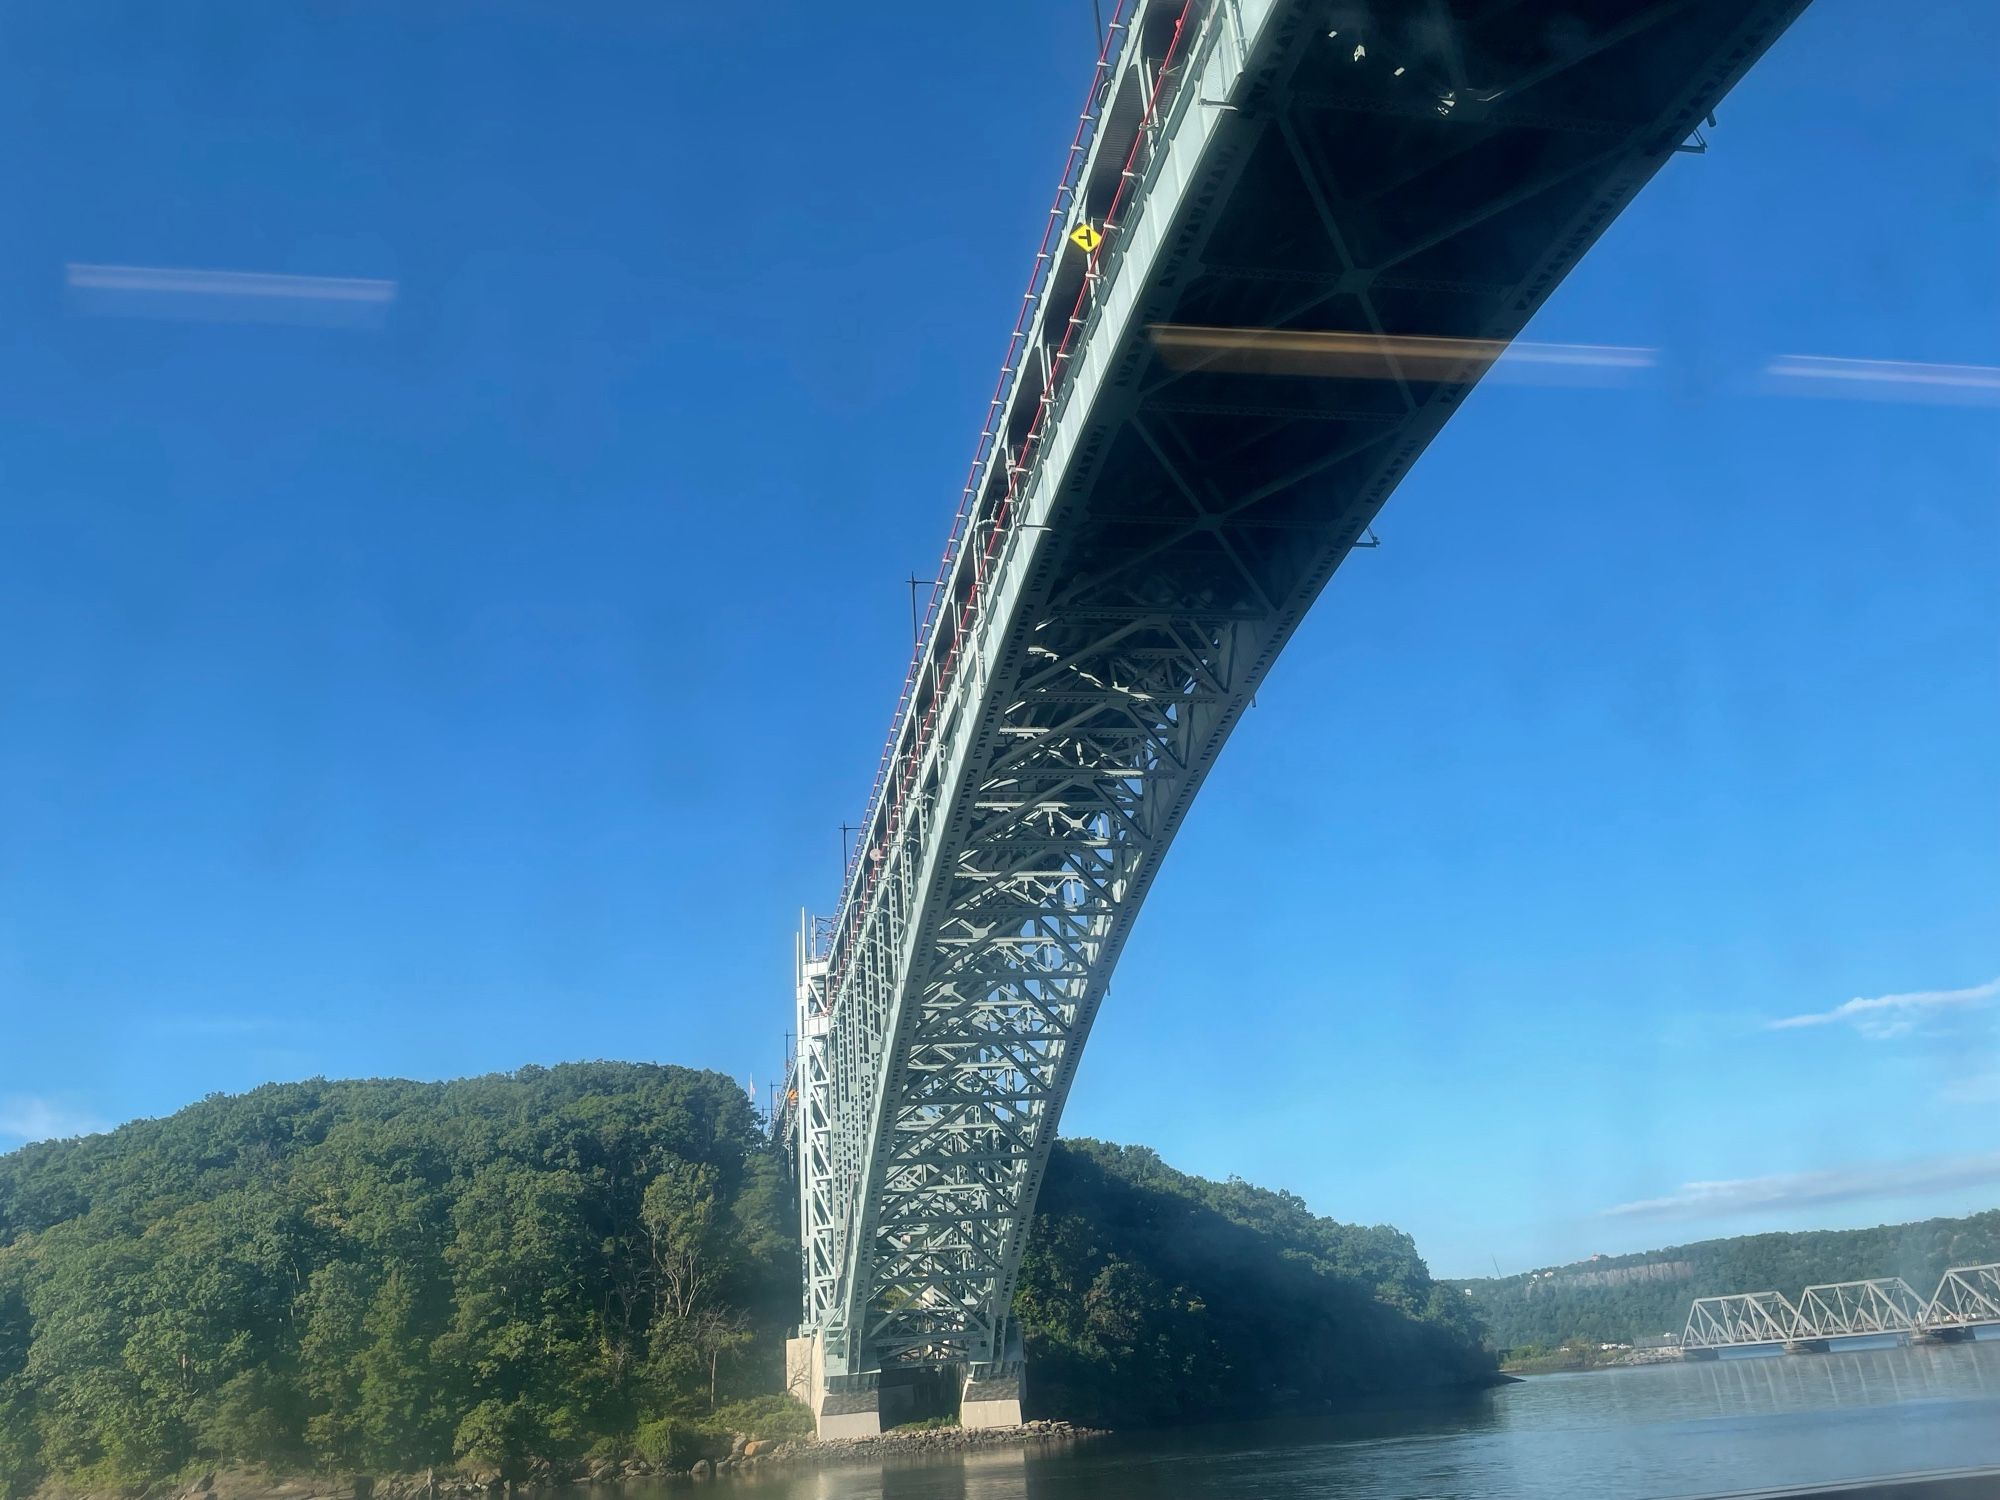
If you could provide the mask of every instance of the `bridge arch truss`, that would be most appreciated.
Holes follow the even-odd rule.
[[[1001,1380],[1019,1366],[1008,1318],[1030,1215],[1076,1066],[1137,913],[1189,806],[1280,650],[1390,493],[1464,397],[1590,244],[1805,3],[1798,0],[1541,0],[1501,7],[1460,0],[1376,8],[1363,41],[1342,39],[1345,0],[1139,0],[1116,9],[905,683],[834,919],[799,944],[799,1103],[786,1116],[799,1167],[811,1391],[856,1396],[897,1364],[954,1365]]]

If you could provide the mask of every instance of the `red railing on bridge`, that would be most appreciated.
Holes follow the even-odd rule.
[[[842,905],[835,923],[826,996],[831,1009],[845,971],[849,943],[864,921],[937,714],[947,694],[986,588],[988,569],[1013,517],[1016,494],[1072,355],[1071,344],[1084,321],[1101,264],[1113,244],[1148,131],[1180,65],[1196,0],[1185,0],[1167,50],[1134,131],[1134,139],[1100,230],[1101,239],[1088,253],[1085,274],[1027,431],[1006,464],[1007,483],[982,549],[973,557],[974,572],[965,602],[958,608],[951,650],[938,667],[928,711],[911,738],[879,836],[869,839],[886,794],[900,732],[912,707],[926,657],[936,634],[950,581],[969,536],[968,525],[998,446],[1008,398],[1020,374],[1020,356],[1050,276],[1079,184],[1084,157],[1111,92],[1107,87],[1112,59],[1130,19],[1130,0],[1118,0],[1094,70],[1090,94],[1066,158],[1063,178],[1048,217],[1034,267],[960,501],[876,773],[858,842],[844,871]],[[873,866],[858,884],[857,870],[864,860]]]

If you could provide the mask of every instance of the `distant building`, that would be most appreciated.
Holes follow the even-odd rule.
[[[1676,1348],[1680,1346],[1680,1338],[1677,1334],[1667,1333],[1655,1336],[1640,1337],[1634,1341],[1634,1350],[1643,1351]]]

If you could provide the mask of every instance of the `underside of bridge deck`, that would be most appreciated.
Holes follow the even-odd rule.
[[[1019,1349],[1007,1317],[1034,1197],[1080,1052],[1143,897],[1198,788],[1280,648],[1426,444],[1570,267],[1796,13],[1804,0],[1461,0],[1365,6],[1344,0],[1152,0],[1127,19],[1104,71],[1101,118],[1064,216],[1103,232],[1100,249],[1066,240],[1047,274],[895,732],[838,919],[802,953],[799,1147],[816,1394],[858,1409],[882,1369],[903,1362],[964,1365],[997,1418],[1018,1410]]]

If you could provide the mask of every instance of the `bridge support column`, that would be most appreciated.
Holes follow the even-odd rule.
[[[1020,1426],[1023,1420],[1021,1400],[1022,1366],[1016,1361],[1000,1367],[974,1367],[967,1375],[960,1403],[960,1425],[964,1430]]]
[[[827,1377],[821,1339],[815,1334],[786,1340],[786,1390],[813,1413],[818,1438],[826,1440],[877,1436],[881,1431],[880,1394],[873,1376]]]
[[[830,1440],[878,1436],[882,1430],[879,1409],[879,1392],[871,1388],[860,1390],[831,1390],[824,1393],[815,1411],[818,1438]]]

